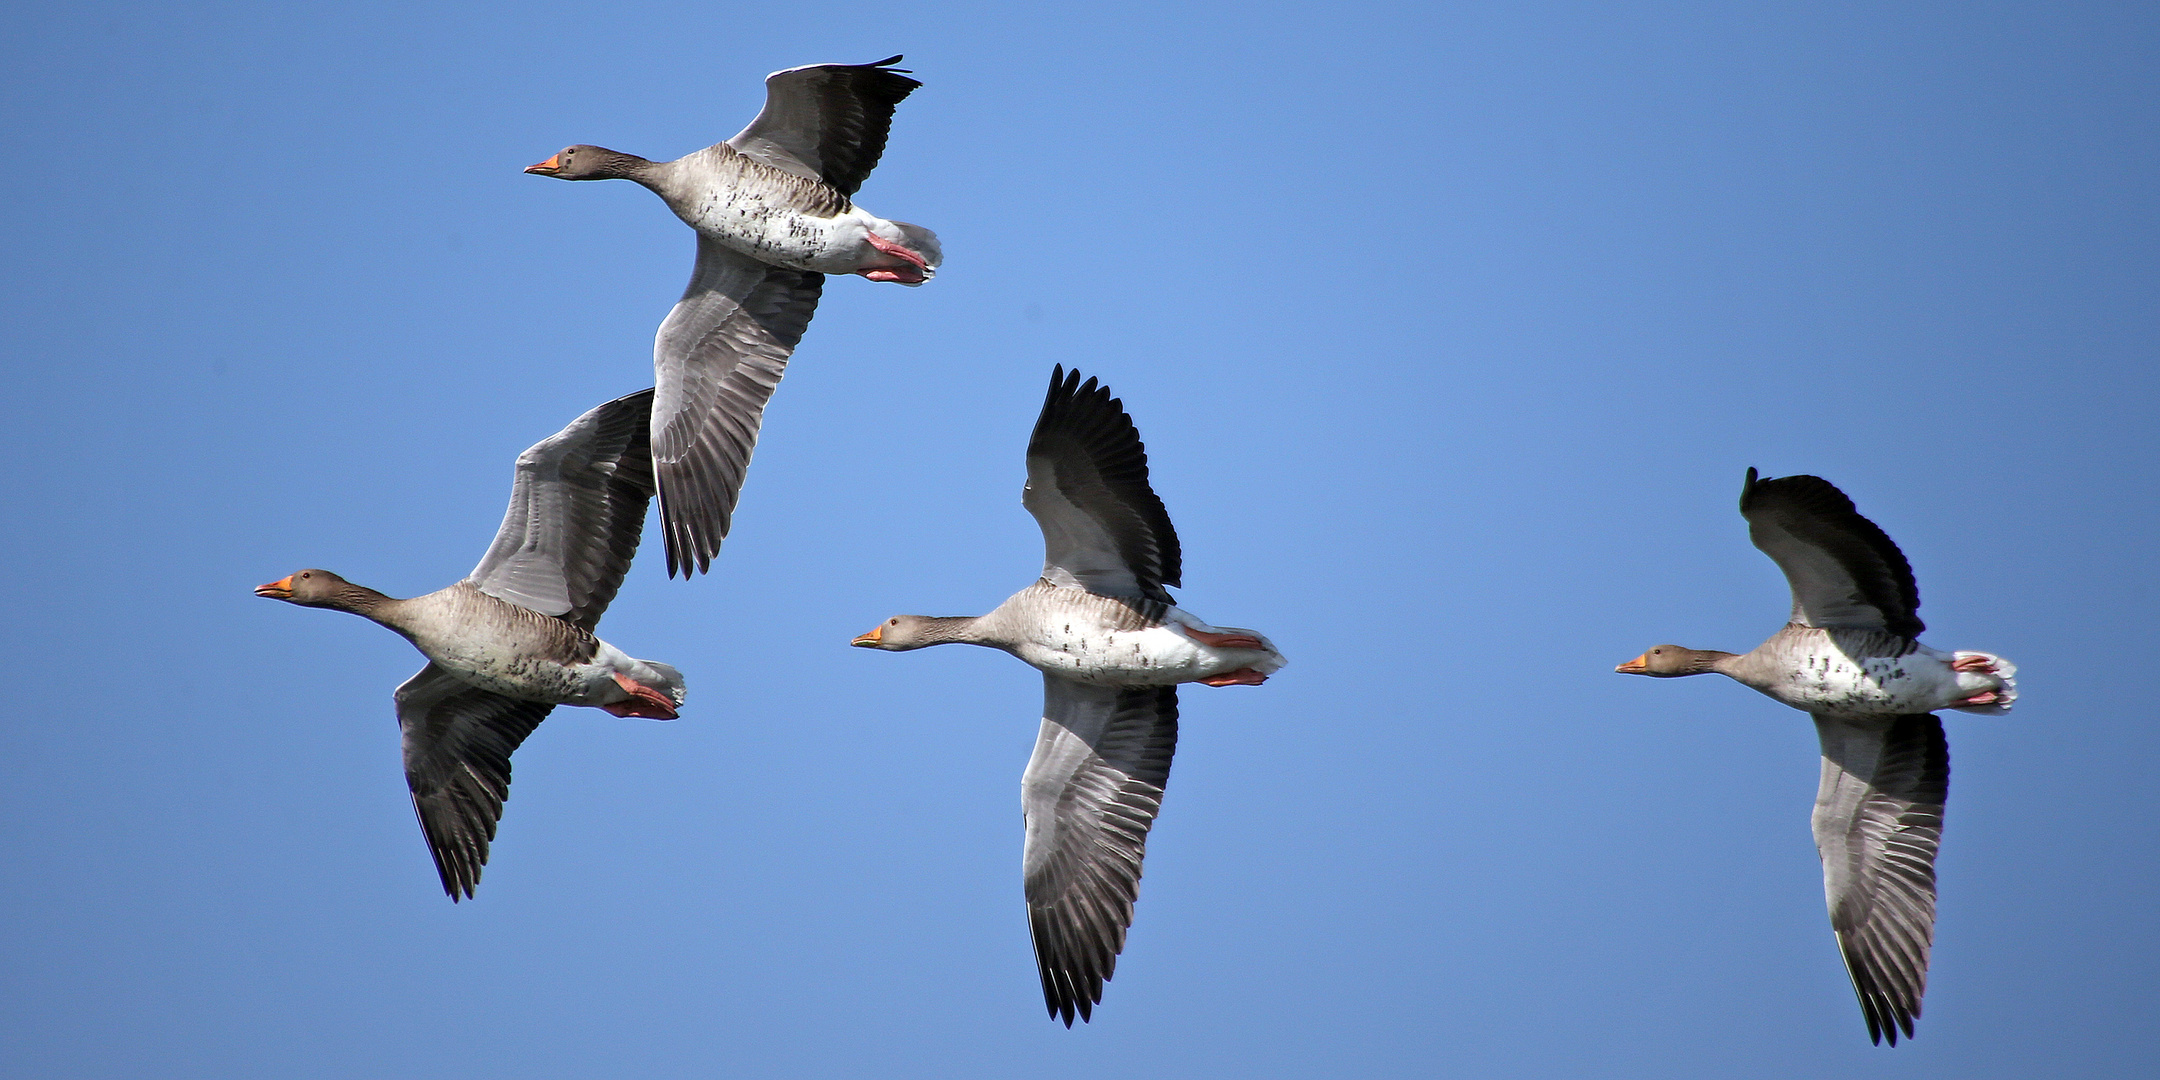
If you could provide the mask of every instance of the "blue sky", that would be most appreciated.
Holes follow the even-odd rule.
[[[2159,1067],[2154,645],[2156,15],[2137,5],[1064,5],[517,5],[292,10],[284,5],[55,6],[14,15],[0,97],[10,148],[4,343],[12,392],[0,543],[15,691],[0,737],[1,1072],[46,1078],[694,1077],[1994,1077],[2142,1075]],[[939,231],[949,262],[922,290],[835,280],[773,404],[730,540],[709,579],[669,583],[649,549],[600,629],[614,644],[683,669],[691,696],[671,725],[560,710],[516,756],[517,784],[477,900],[444,900],[404,796],[389,691],[421,662],[404,642],[357,619],[257,600],[250,586],[311,565],[405,596],[465,574],[498,524],[516,453],[596,403],[649,384],[650,335],[688,277],[691,234],[632,184],[556,184],[518,171],[572,141],[669,158],[733,134],[757,109],[768,70],[901,53],[920,76],[862,204]],[[867,654],[846,641],[888,614],[980,612],[1031,580],[1041,542],[1018,500],[1025,435],[1054,362],[1105,378],[1135,414],[1186,551],[1185,605],[1214,623],[1262,628],[1293,662],[1264,688],[1185,691],[1183,734],[1128,950],[1093,1025],[1068,1032],[1043,1018],[1020,899],[1018,781],[1040,715],[1036,674],[987,649]],[[1953,762],[1933,975],[1917,1040],[1871,1048],[1829,935],[1807,823],[1818,763],[1808,720],[1724,680],[1628,680],[1610,669],[1655,642],[1744,650],[1780,624],[1786,593],[1733,507],[1745,468],[1830,478],[1901,544],[1918,573],[1931,644],[2011,656],[2025,694],[2011,717],[1948,716]]]

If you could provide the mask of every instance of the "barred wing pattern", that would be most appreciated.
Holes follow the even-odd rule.
[[[1049,1015],[1070,1027],[1076,1014],[1086,1021],[1114,970],[1133,916],[1147,835],[1157,814],[1177,742],[1177,692],[1175,687],[1112,688],[1079,683],[1045,674],[1044,724],[1022,782],[1026,837],[1023,867],[1031,933]]]
[[[922,84],[893,66],[904,58],[897,55],[868,65],[810,65],[776,72],[767,77],[767,103],[749,126],[728,141],[728,145],[752,159],[793,174],[822,181],[844,195],[853,196],[879,161],[886,145],[895,106]]]
[[[591,630],[618,591],[638,547],[655,480],[648,434],[654,391],[648,389],[599,405],[519,456],[510,504],[494,542],[467,580],[487,595]]]
[[[817,306],[824,279],[823,274],[766,265],[699,235],[696,268],[686,292],[658,330],[655,346],[656,392],[651,421],[651,438],[669,576],[707,571],[731,525],[731,517],[761,428],[762,414]]]
[[[1939,845],[1949,776],[1948,747],[1940,720],[1930,713],[1869,720],[1847,720],[1815,715],[1823,756],[1821,783],[1813,816],[1813,829],[1824,869],[1826,898],[1833,928],[1873,1040],[1897,1042],[1900,1031],[1910,1038],[1925,989],[1935,915],[1935,861]]]
[[[1059,365],[1053,377],[1027,450],[1028,477],[1022,501],[1037,521],[1045,540],[1044,579],[1057,585],[1078,586],[1100,595],[1173,602],[1164,587],[1180,585],[1181,548],[1165,507],[1150,485],[1145,447],[1122,403],[1091,377],[1083,383],[1078,371],[1068,373]]]
[[[472,897],[494,839],[511,778],[510,756],[552,710],[552,705],[518,700],[471,686],[431,663],[397,689],[395,699],[402,737],[404,765],[414,807],[445,890],[453,901]]]
[[[1749,524],[1751,541],[1779,565],[1793,591],[1793,623],[1818,628],[1884,629],[1904,638],[1915,638],[1926,629],[1916,612],[1920,604],[1915,578],[1904,555],[1882,529],[1858,513],[1850,498],[1820,477],[1801,475],[1758,480],[1756,470],[1749,468],[1739,507]]]

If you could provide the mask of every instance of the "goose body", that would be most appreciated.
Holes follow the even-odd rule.
[[[947,643],[975,644],[1006,651],[1043,672],[1044,707],[1036,748],[1022,776],[1025,845],[1022,870],[1032,937],[1048,1013],[1067,1024],[1090,1018],[1122,950],[1137,895],[1146,838],[1160,805],[1177,739],[1177,684],[1258,685],[1286,663],[1270,641],[1251,630],[1213,627],[1175,605],[1167,591],[1181,580],[1181,550],[1166,511],[1149,484],[1145,449],[1121,404],[1103,386],[1057,368],[1028,447],[1024,502],[1044,533],[1046,558],[1039,579],[985,615],[972,617],[896,616],[852,641],[855,646],[900,651]]]
[[[1762,479],[1750,468],[1739,505],[1754,544],[1777,563],[1790,584],[1794,603],[1788,625],[1744,655],[1661,644],[1615,669],[1623,673],[1667,677],[1720,673],[1813,717],[1822,751],[1819,791],[1811,822],[1822,864],[1830,920],[1873,1042],[1912,1036],[1925,990],[1936,904],[1934,868],[1949,777],[1948,746],[1937,709],[2000,715],[2016,701],[2015,664],[1987,652],[1942,652],[1921,644],[1918,587],[1902,551],[1836,487],[1813,475]]]
[[[1173,605],[1100,596],[1078,586],[1060,586],[1040,581],[1013,596],[979,621],[979,643],[1002,649],[1049,675],[1101,686],[1165,686],[1201,681],[1249,668],[1264,676],[1278,670],[1285,662],[1266,639],[1248,630],[1215,628]],[[1191,629],[1213,637],[1245,635],[1262,642],[1261,648],[1217,647],[1192,635]]]
[[[490,596],[469,582],[460,582],[442,590],[400,602],[375,619],[406,636],[423,655],[445,672],[471,686],[524,701],[605,708],[638,700],[618,682],[618,675],[634,683],[665,688],[676,705],[681,701],[681,676],[667,665],[635,658],[577,625]]]
[[[933,275],[942,255],[928,230],[878,217],[823,188],[806,184],[802,178],[765,164],[722,142],[672,162],[654,163],[635,177],[652,189],[687,226],[735,253],[768,265],[829,274],[870,276],[885,271],[899,276],[912,264],[872,242],[872,236],[892,246],[918,242],[928,249],[921,275],[900,283],[918,286]]]
[[[654,362],[657,393],[651,419],[651,440],[668,573],[704,573],[727,533],[767,404],[820,301],[826,274],[858,274],[870,280],[920,286],[934,275],[943,258],[936,236],[929,229],[876,216],[854,205],[853,196],[881,158],[896,105],[921,84],[898,68],[896,55],[870,65],[808,65],[768,75],[766,104],[750,125],[730,139],[670,161],[656,161],[592,145],[573,145],[524,171],[567,180],[627,179],[653,191],[698,237],[690,284],[655,333]]]
[[[2007,712],[2015,696],[2014,665],[1985,653],[1943,653],[1913,640],[1875,630],[1787,626],[1755,649],[1721,664],[1718,671],[1789,706],[1813,714],[1851,718],[1931,712],[1945,708],[1993,715]],[[1972,660],[1983,657],[1993,662],[1993,672],[1971,669]],[[2002,699],[1981,704],[1960,704],[1993,693]],[[1955,667],[1963,659],[1967,670]]]
[[[622,717],[673,719],[684,698],[683,678],[672,666],[630,656],[594,635],[593,629],[619,588],[635,553],[654,486],[647,425],[655,391],[647,390],[600,405],[519,456],[511,500],[493,545],[466,580],[421,596],[401,600],[346,581],[328,570],[306,569],[255,589],[259,596],[358,614],[402,635],[430,661],[394,693],[409,790],[444,889],[453,901],[473,895],[508,794],[511,755],[556,705],[592,706]]]

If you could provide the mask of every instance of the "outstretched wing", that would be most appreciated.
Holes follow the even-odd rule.
[[[882,158],[895,106],[922,83],[891,67],[903,58],[897,55],[868,65],[811,65],[775,72],[766,79],[768,98],[764,108],[748,127],[728,141],[729,146],[751,158],[793,174],[821,180],[844,195],[853,195]]]
[[[552,710],[552,705],[518,700],[468,685],[431,663],[397,689],[395,699],[402,736],[403,760],[413,804],[447,894],[455,901],[472,896],[494,838],[511,778],[510,756]]]
[[[1824,869],[1826,898],[1831,922],[1873,1040],[1887,1036],[1894,1046],[1901,1031],[1910,1038],[1925,989],[1935,915],[1935,871],[1949,776],[1949,752],[1940,719],[1931,714],[1913,714],[1871,721],[1850,721],[1815,715],[1823,756],[1821,783],[1813,816],[1813,829]]]
[[[637,549],[654,483],[648,432],[654,391],[648,389],[599,405],[519,456],[511,499],[502,525],[490,549],[466,580],[490,596],[592,629],[617,592]]]
[[[1122,950],[1137,896],[1146,838],[1160,805],[1177,740],[1177,695],[1175,686],[1119,689],[1082,684],[1046,674],[1044,718],[1038,741],[1022,781],[1026,836],[1023,867],[1030,928],[1048,1011],[1070,1027],[1075,1015],[1089,1020]]]
[[[694,274],[685,294],[658,329],[655,346],[656,394],[651,416],[651,440],[669,575],[705,572],[731,526],[731,517],[759,432],[763,411],[816,308],[824,278],[823,274],[766,265],[699,235]]]
[[[1858,513],[1851,500],[1830,483],[1817,477],[1802,475],[1758,480],[1755,469],[1749,468],[1739,507],[1749,524],[1752,543],[1778,563],[1793,592],[1793,622],[1817,628],[1883,629],[1906,638],[1916,638],[1925,628],[1916,611],[1920,604],[1915,578],[1904,556],[1883,530]]]
[[[1028,478],[1022,502],[1038,521],[1047,545],[1043,577],[1056,585],[1079,586],[1101,595],[1172,601],[1164,586],[1180,585],[1182,551],[1166,510],[1150,484],[1145,448],[1121,403],[1091,377],[1083,384],[1078,371],[1068,373],[1057,366],[1027,450]]]

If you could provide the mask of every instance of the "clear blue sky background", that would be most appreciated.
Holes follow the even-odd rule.
[[[11,698],[0,740],[0,1073],[21,1078],[748,1077],[2120,1077],[2160,1072],[2155,701],[2156,16],[2135,4],[1166,5],[518,4],[299,11],[283,4],[45,6],[11,15],[5,71],[8,416],[0,541]],[[923,290],[836,279],[772,407],[731,538],[711,578],[669,583],[650,549],[601,628],[613,643],[686,672],[689,706],[672,725],[560,710],[517,755],[515,792],[477,901],[445,901],[406,803],[389,694],[420,662],[405,642],[357,619],[257,600],[249,587],[313,564],[402,596],[448,585],[478,560],[499,520],[515,454],[595,403],[649,384],[650,335],[688,276],[691,234],[634,185],[553,183],[518,171],[572,141],[670,158],[733,134],[757,109],[768,70],[897,53],[920,73],[864,205],[939,230],[948,268]],[[1184,733],[1128,950],[1095,1024],[1068,1032],[1044,1019],[1020,900],[1018,778],[1037,729],[1038,676],[991,651],[851,652],[847,639],[893,612],[978,612],[1032,580],[1040,539],[1019,504],[1024,440],[1053,362],[1104,376],[1135,412],[1187,552],[1187,606],[1213,622],[1264,628],[1294,661],[1264,689],[1186,690]],[[1900,542],[1918,572],[1933,645],[1999,651],[2024,668],[2012,717],[1947,716],[1954,758],[1933,977],[1916,1041],[1870,1048],[1827,927],[1808,821],[1818,762],[1809,721],[1723,679],[1654,683],[1610,671],[1654,642],[1744,650],[1780,625],[1787,598],[1733,507],[1745,467],[1829,477]]]

